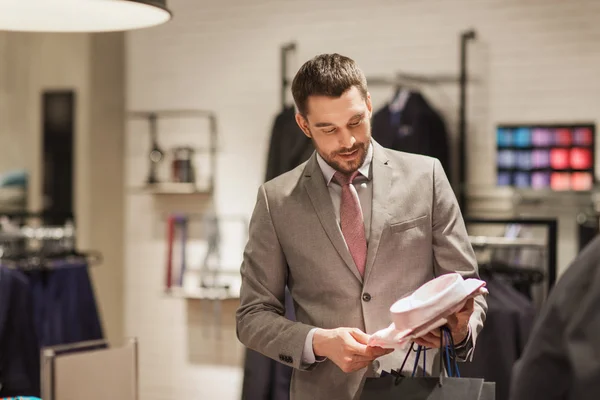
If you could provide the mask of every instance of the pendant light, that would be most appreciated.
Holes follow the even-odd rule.
[[[166,6],[166,0],[0,0],[0,31],[41,32],[99,32],[124,31],[155,26],[171,20],[171,13]]]

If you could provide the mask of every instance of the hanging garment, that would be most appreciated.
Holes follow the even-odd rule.
[[[65,262],[50,270],[44,270],[28,271],[27,275],[33,294],[34,322],[41,347],[85,341],[103,339],[103,332],[87,265],[80,262]]]
[[[276,117],[272,129],[268,154],[265,181],[268,181],[294,168],[309,159],[314,151],[311,139],[306,136],[296,123],[295,116],[295,109],[292,105],[283,109]],[[244,376],[242,390],[242,400],[288,400],[292,371],[291,367],[275,361],[261,354],[250,349],[246,349],[244,365]],[[291,320],[295,320],[292,300],[288,290],[286,288],[286,317]]]
[[[529,300],[507,283],[482,273],[481,278],[485,279],[489,294],[486,299],[488,304],[488,310],[483,328],[478,337],[472,361],[459,364],[461,376],[475,378],[482,378],[486,381],[496,383],[496,400],[508,400],[509,394],[512,368],[515,363],[522,355],[534,322],[535,314],[535,307]]]
[[[40,349],[33,321],[33,307],[30,287],[26,277],[20,271],[12,270],[0,265],[0,397],[33,396],[40,396]]]
[[[311,156],[314,151],[311,139],[306,136],[297,124],[295,118],[295,107],[285,107],[276,118],[273,125],[271,135],[268,154],[265,181],[270,180],[282,174],[291,170],[307,160]]]
[[[289,396],[292,368],[269,358],[260,353],[250,349],[246,349],[244,368],[244,375],[242,391],[242,400],[288,400]],[[285,316],[291,320],[295,320],[295,316],[292,299],[288,289],[286,287],[285,296]]]
[[[374,139],[383,146],[391,149],[434,157],[440,160],[447,176],[451,179],[451,154],[448,135],[444,121],[440,115],[426,100],[419,92],[411,92],[400,107],[395,107],[394,101],[388,103],[373,115],[372,122],[372,134]]]

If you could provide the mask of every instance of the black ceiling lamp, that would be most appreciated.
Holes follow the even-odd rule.
[[[166,0],[0,0],[0,30],[7,31],[34,32],[100,32],[125,31],[150,27],[162,24],[170,20],[173,17],[166,4]]]

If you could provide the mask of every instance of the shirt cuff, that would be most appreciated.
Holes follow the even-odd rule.
[[[455,345],[455,349],[461,349],[465,348],[470,341],[471,339],[471,327],[472,326],[468,325],[468,332],[466,337],[460,343],[456,344]]]
[[[306,338],[304,347],[302,355],[302,363],[309,365],[313,364],[316,362],[321,362],[325,360],[325,357],[316,357],[314,353],[313,346],[313,339],[315,331],[319,328],[312,328],[309,332]]]

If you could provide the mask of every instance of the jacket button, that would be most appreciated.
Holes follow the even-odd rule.
[[[363,301],[368,302],[371,300],[371,295],[368,293],[364,293],[362,297]]]

